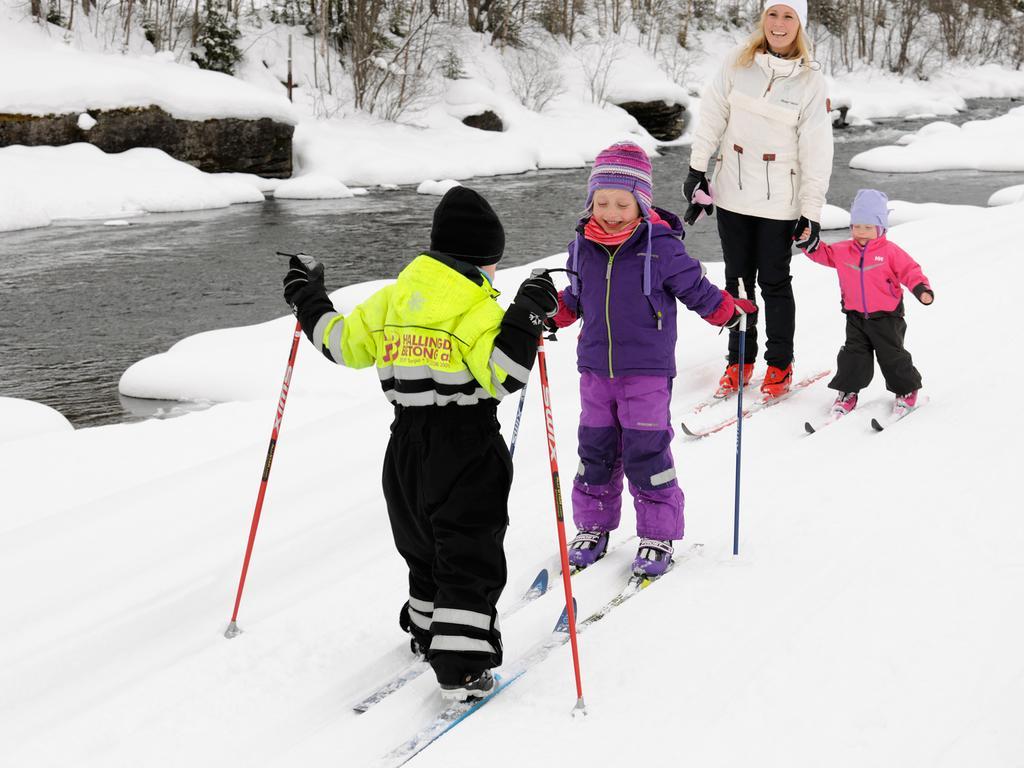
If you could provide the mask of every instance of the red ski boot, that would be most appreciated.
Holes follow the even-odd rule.
[[[792,382],[792,363],[784,369],[769,365],[761,390],[766,400],[779,397],[787,393],[790,389]]]
[[[714,395],[715,398],[724,398],[737,393],[739,389],[739,364],[729,364],[719,382],[719,386]],[[753,374],[754,364],[744,364],[743,371],[744,386],[749,385]]]

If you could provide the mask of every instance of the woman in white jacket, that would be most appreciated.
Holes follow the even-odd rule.
[[[755,298],[755,279],[762,290],[767,339],[765,355],[768,370],[761,388],[766,397],[778,397],[791,388],[795,307],[791,283],[790,263],[793,241],[807,228],[812,236],[796,245],[810,248],[818,239],[820,217],[830,177],[833,157],[832,126],[824,79],[812,57],[804,30],[807,12],[806,0],[789,0],[766,8],[756,31],[745,45],[733,51],[703,94],[683,195],[689,205],[683,220],[693,225],[702,210],[710,214],[714,210],[707,197],[713,187],[726,269],[726,289],[736,297],[741,277],[750,300]],[[739,389],[738,331],[730,332],[728,364],[717,394],[724,397]],[[757,353],[756,327],[748,326],[744,365],[744,382],[750,382]],[[707,172],[712,156],[716,161],[710,188]]]

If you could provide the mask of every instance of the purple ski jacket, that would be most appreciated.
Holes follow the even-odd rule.
[[[588,370],[602,376],[653,375],[676,376],[675,347],[677,338],[676,299],[704,318],[717,309],[722,300],[721,291],[704,277],[705,270],[698,261],[689,256],[682,242],[683,232],[681,221],[675,214],[655,208],[662,221],[643,221],[626,241],[618,246],[605,246],[586,239],[583,234],[586,219],[579,221],[576,239],[569,244],[567,268],[579,274],[570,276],[570,287],[560,294],[567,309],[583,319],[577,347],[577,364],[580,371]]]

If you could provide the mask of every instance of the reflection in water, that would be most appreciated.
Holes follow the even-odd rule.
[[[280,291],[284,264],[274,251],[306,250],[325,261],[329,289],[356,282],[393,277],[428,241],[432,210],[439,199],[406,189],[341,200],[315,201],[270,201],[220,210],[145,216],[129,220],[129,226],[107,227],[99,221],[0,234],[0,395],[35,400],[56,408],[78,427],[177,414],[197,406],[139,401],[118,396],[117,383],[122,372],[136,360],[164,351],[184,337],[204,331],[260,323],[287,313]],[[502,218],[507,234],[505,266],[523,264],[564,249],[584,199],[589,168],[472,180],[469,184],[486,196]],[[893,139],[922,123],[891,122],[879,127],[838,131],[830,201],[847,208],[858,187],[879,186],[893,199],[984,205],[993,190],[1020,182],[1020,174],[949,172],[922,174],[876,174],[848,169],[850,156]],[[669,148],[654,163],[656,204],[680,211],[680,188],[689,155],[688,148]],[[722,259],[715,219],[704,218],[687,231],[686,244],[692,255],[708,262]],[[983,102],[950,122],[1006,113],[1010,102]]]

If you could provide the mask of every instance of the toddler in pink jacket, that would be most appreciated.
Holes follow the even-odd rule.
[[[840,417],[855,409],[859,391],[868,385],[873,377],[876,356],[888,389],[896,395],[894,412],[916,407],[921,377],[904,345],[906,329],[902,286],[906,286],[923,305],[931,304],[935,296],[919,265],[904,251],[885,237],[888,224],[888,199],[884,193],[870,188],[857,191],[851,210],[851,239],[829,245],[823,242],[813,250],[805,250],[806,255],[814,261],[837,270],[846,322],[846,340],[837,357],[837,373],[828,386],[840,392],[832,407],[833,414]]]

